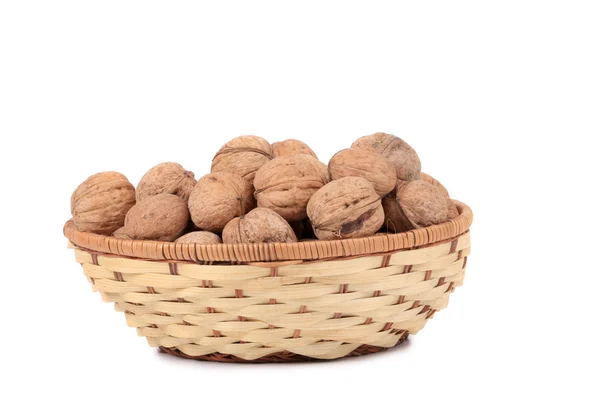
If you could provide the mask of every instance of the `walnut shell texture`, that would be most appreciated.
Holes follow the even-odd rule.
[[[289,222],[299,221],[306,217],[306,206],[312,195],[326,183],[323,169],[320,162],[311,156],[301,154],[287,157],[278,157],[270,161],[258,170],[254,182],[256,199],[259,207],[268,208],[276,212]]]
[[[384,221],[384,213],[380,198],[369,181],[360,177],[345,177],[333,181],[324,186],[315,193],[308,203],[307,212],[317,238],[324,240],[362,237],[374,234],[382,225]]]
[[[189,213],[186,202],[178,196],[164,193],[157,195],[148,197],[131,208],[125,219],[125,234],[136,240],[146,240],[173,241],[183,233],[187,226],[189,219]]]
[[[254,179],[256,171],[264,164],[273,158],[272,154],[271,145],[264,139],[260,137],[251,135],[246,135],[235,138],[228,142],[217,152],[212,161],[211,172],[228,172],[242,177],[251,183]]]
[[[443,192],[446,197],[450,197],[449,194],[448,190],[437,180],[431,176],[425,173],[421,172],[420,175],[420,179],[426,181],[439,188]]]
[[[430,183],[441,191],[446,198],[446,201],[448,205],[448,219],[453,219],[458,217],[460,213],[454,201],[450,199],[449,193],[447,189],[437,180],[431,176],[425,173],[421,172],[421,176],[420,179],[426,181]]]
[[[247,181],[241,177],[227,172],[219,172],[206,175],[199,179],[190,196],[188,203],[192,220],[197,227],[203,230],[219,233],[229,221],[236,217],[243,215],[255,207],[255,201],[252,192],[252,185]]]
[[[135,203],[135,189],[125,176],[117,172],[102,172],[91,176],[81,183],[73,193],[71,199],[71,210],[75,226],[81,231],[105,235],[110,235],[124,225],[125,215]]]
[[[396,169],[397,177],[399,179],[407,181],[415,180],[420,178],[421,162],[416,152],[411,146],[401,139],[393,135],[385,133],[379,132],[374,134],[362,137],[357,140],[352,144],[352,148],[356,148],[375,152],[384,156],[393,164]]]
[[[385,232],[392,233],[399,233],[408,231],[413,229],[413,225],[407,218],[402,211],[396,197],[396,190],[395,190],[382,198],[382,204],[385,216],[385,221],[383,225]]]
[[[386,158],[379,154],[372,152],[359,149],[346,149],[335,154],[329,162],[329,176],[334,180],[348,176],[353,176],[362,177],[368,180],[374,187],[379,196],[382,197],[394,190],[397,181],[395,168]]]
[[[141,179],[136,189],[136,199],[139,203],[147,197],[163,193],[172,194],[176,195],[187,201],[196,181],[193,173],[184,169],[180,164],[173,162],[165,162],[157,165],[150,169]]]
[[[312,156],[315,158],[318,158],[312,149],[308,145],[303,142],[299,140],[293,139],[288,139],[280,142],[276,142],[271,145],[273,157],[291,156],[298,154],[304,154]]]
[[[330,178],[328,166],[322,162],[317,160],[315,164],[320,173],[322,179],[325,184],[329,182],[330,182]]]
[[[220,237],[214,233],[207,231],[194,231],[196,232],[191,232],[184,235],[180,237],[175,240],[176,243],[186,243],[209,244],[218,244],[222,242]]]
[[[397,189],[396,199],[402,212],[410,222],[414,228],[426,227],[444,222],[448,219],[448,206],[447,199],[441,190],[430,183],[422,180],[416,180],[407,183],[402,187]]]
[[[452,219],[457,218],[460,214],[458,208],[454,202],[454,201],[449,198],[445,198],[448,205],[448,219]]]
[[[121,239],[131,239],[131,237],[127,234],[124,226],[115,231],[112,235],[113,237]]]
[[[222,234],[224,243],[284,243],[297,242],[297,238],[289,223],[282,218],[279,214],[269,209],[259,207],[251,211],[243,217],[234,218],[225,227]]]

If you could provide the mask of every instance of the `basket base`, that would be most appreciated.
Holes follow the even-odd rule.
[[[175,348],[168,348],[160,346],[158,351],[175,356],[190,359],[204,361],[243,363],[277,363],[282,362],[331,361],[314,358],[285,351],[268,355],[254,360],[246,360],[233,355],[219,353],[215,353],[199,356],[191,356],[186,354]],[[381,352],[389,348],[368,345],[362,345],[342,358],[365,355]],[[408,333],[404,332],[394,347],[398,346],[408,338]]]

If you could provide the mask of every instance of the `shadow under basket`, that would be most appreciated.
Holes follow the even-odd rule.
[[[396,346],[410,335],[417,333],[434,314],[447,305],[450,293],[463,282],[465,266],[470,247],[471,208],[456,200],[460,216],[445,223],[398,234],[380,234],[366,238],[288,243],[206,245],[120,239],[78,231],[72,220],[65,223],[64,232],[94,291],[99,291],[104,301],[115,303],[115,309],[124,313],[129,326],[136,328],[139,336],[145,336],[149,344],[169,354],[192,359],[231,362],[281,362],[335,359],[348,356],[369,354]]]

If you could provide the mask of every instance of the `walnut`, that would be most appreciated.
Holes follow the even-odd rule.
[[[184,169],[180,164],[172,162],[165,162],[157,165],[150,169],[141,179],[136,189],[136,199],[139,203],[147,197],[163,193],[172,194],[176,195],[187,201],[196,181],[193,173]]]
[[[420,175],[420,179],[426,181],[439,188],[443,192],[446,197],[450,197],[448,192],[447,190],[441,183],[431,176],[421,171]]]
[[[217,152],[212,161],[211,172],[228,172],[242,177],[252,183],[254,179],[256,171],[264,164],[273,158],[270,144],[264,139],[260,137],[251,135],[237,137],[227,143]]]
[[[280,142],[276,142],[271,145],[273,157],[290,156],[300,154],[304,154],[314,156],[312,157],[317,158],[316,154],[313,151],[308,145],[301,141],[294,139],[288,139]]]
[[[323,169],[320,162],[311,156],[301,154],[292,156],[275,158],[264,165],[257,171],[254,184],[256,190],[255,195],[259,207],[271,208],[289,222],[299,221],[306,217],[306,206],[312,195],[326,183]]]
[[[329,182],[330,182],[330,178],[328,166],[322,162],[317,160],[315,164],[319,172],[322,179],[325,184]]]
[[[416,228],[426,227],[444,222],[448,219],[448,198],[444,196],[443,191],[426,181],[420,180],[406,182],[399,181],[396,190],[396,196],[395,200],[391,194],[386,197],[383,202],[386,215],[386,225],[391,225],[395,232],[402,232]]]
[[[413,227],[401,210],[399,204],[396,199],[396,190],[395,190],[382,198],[382,204],[385,216],[385,221],[382,228],[385,232],[398,233],[405,232],[413,229]]]
[[[192,220],[197,227],[203,230],[219,233],[229,221],[236,217],[243,215],[255,207],[255,202],[252,193],[252,185],[247,181],[239,176],[226,172],[219,172],[206,175],[199,179],[190,196],[188,203]]]
[[[127,234],[124,226],[115,231],[112,235],[113,237],[121,239],[131,239],[128,234]]]
[[[184,235],[175,240],[176,243],[187,243],[210,244],[216,244],[221,243],[221,238],[217,235],[211,232],[207,231],[194,231],[196,232],[191,232]]]
[[[110,235],[124,224],[125,217],[130,208],[135,205],[135,189],[125,176],[117,172],[102,172],[91,176],[78,186],[71,198],[71,210],[75,226],[81,231],[105,235]]]
[[[357,140],[352,144],[352,148],[356,148],[375,152],[382,155],[388,159],[396,167],[397,178],[406,181],[417,180],[420,176],[421,164],[418,156],[414,149],[403,140],[393,135],[379,132],[374,134],[362,137]]]
[[[449,193],[447,189],[437,180],[431,176],[427,174],[422,172],[421,175],[421,179],[430,183],[441,191],[446,198],[446,201],[448,205],[448,219],[453,219],[459,216],[459,212],[457,207],[453,200],[450,199]]]
[[[458,209],[454,201],[448,197],[446,200],[448,207],[448,219],[452,219],[457,218],[460,214]]]
[[[133,239],[142,240],[172,241],[181,235],[188,225],[189,217],[189,213],[186,202],[178,196],[164,193],[148,197],[131,208],[126,216],[124,233]]]
[[[332,180],[348,176],[362,177],[368,180],[374,187],[379,196],[382,197],[394,190],[397,181],[395,168],[386,158],[376,153],[359,149],[346,149],[335,154],[329,162],[329,174]]]
[[[297,242],[296,236],[290,225],[277,213],[269,209],[259,207],[251,211],[247,214],[241,217],[235,218],[228,223],[223,230],[223,243],[272,243]]]
[[[380,196],[375,191],[370,182],[360,177],[345,177],[333,181],[324,186],[315,193],[308,203],[307,212],[315,233],[318,238],[322,240],[360,237],[374,234],[382,225],[384,221],[384,214]]]

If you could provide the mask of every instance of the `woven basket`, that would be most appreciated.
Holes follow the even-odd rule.
[[[64,232],[94,291],[99,291],[104,301],[115,303],[116,310],[124,312],[129,326],[137,328],[138,335],[146,337],[150,345],[174,355],[202,360],[268,362],[337,358],[376,352],[399,344],[410,334],[416,334],[434,314],[447,305],[449,294],[462,283],[470,245],[468,229],[472,221],[472,212],[468,206],[456,201],[461,216],[445,223],[400,234],[377,235],[368,238],[290,243],[201,245],[118,239],[78,231],[71,220],[66,223]]]

